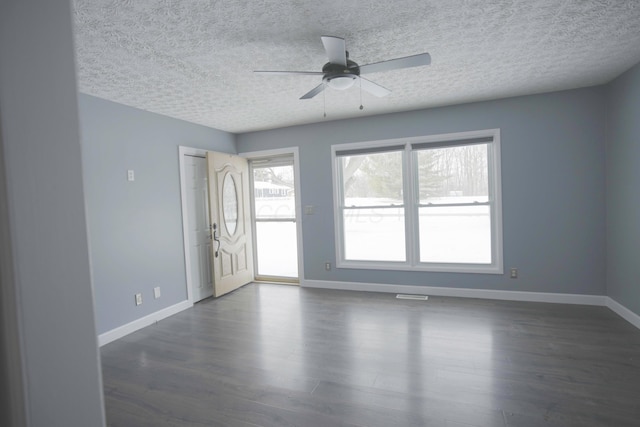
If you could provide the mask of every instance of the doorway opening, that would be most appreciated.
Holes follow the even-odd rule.
[[[295,169],[293,153],[279,156],[250,158],[250,168],[254,234],[254,255],[256,280],[289,283],[299,283],[299,275],[297,222]]]
[[[194,303],[210,296],[218,297],[230,292],[252,281],[254,277],[251,201],[249,186],[250,180],[248,159],[235,155],[180,146],[179,149],[181,194],[183,218],[183,231],[187,292],[187,301]]]
[[[234,260],[247,259],[242,265],[251,271],[251,277],[244,279],[285,284],[299,284],[304,278],[304,269],[302,260],[303,246],[301,228],[301,207],[299,195],[298,147],[239,154],[246,160],[246,172],[226,180],[225,168],[230,159],[238,156],[223,154],[229,158],[221,163],[221,167],[212,169],[223,174],[212,179],[211,167],[207,165],[209,156],[216,153],[205,150],[180,146],[179,151],[180,178],[187,291],[187,299],[191,304],[215,294],[215,275],[230,269],[234,272]],[[246,251],[228,257],[226,252],[233,247],[236,228],[246,229],[250,241],[246,242]],[[225,203],[228,207],[236,206],[246,220],[234,221],[236,211],[225,210]],[[242,198],[236,196],[241,193],[246,194],[246,202],[239,203]],[[212,196],[210,190],[215,187],[220,198]],[[235,192],[231,190],[230,182],[235,183]],[[246,183],[246,189],[240,189],[240,183]],[[217,218],[212,219],[212,212],[218,212]],[[212,199],[216,205],[212,208]],[[247,225],[239,227],[240,223]]]

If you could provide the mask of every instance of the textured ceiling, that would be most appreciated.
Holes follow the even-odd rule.
[[[74,0],[74,10],[79,86],[81,92],[138,108],[235,133],[367,115],[408,110],[589,86],[608,82],[640,61],[640,0],[340,0],[235,0],[231,1],[197,0]],[[326,59],[320,35],[344,36],[351,58],[361,65],[426,52],[432,54],[431,66],[371,74],[366,77],[392,90],[389,96],[379,99],[353,87],[343,92],[330,89],[308,101],[298,98],[321,82],[320,76],[279,76],[255,75],[251,70],[287,70],[320,71]],[[359,109],[361,95],[364,111]]]

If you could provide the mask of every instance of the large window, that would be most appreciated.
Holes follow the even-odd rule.
[[[502,256],[499,147],[499,130],[481,131],[397,140],[333,145],[336,235],[338,267],[465,272],[502,273]]]

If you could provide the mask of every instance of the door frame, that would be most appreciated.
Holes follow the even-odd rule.
[[[296,214],[296,225],[298,265],[298,280],[300,285],[305,281],[304,266],[304,258],[302,226],[302,196],[300,190],[299,147],[290,147],[288,148],[254,151],[239,153],[238,156],[244,157],[249,160],[272,156],[293,155],[294,179],[294,189],[296,196],[295,206]],[[193,298],[192,285],[193,281],[189,267],[191,259],[188,220],[187,193],[184,160],[184,155],[196,155],[205,157],[208,150],[184,146],[179,146],[178,151],[181,203],[183,237],[184,261],[186,282],[187,300],[189,304],[194,305]],[[255,265],[257,258],[255,255],[256,246],[254,243],[254,269],[258,268]],[[255,218],[252,217],[252,224],[255,225]],[[253,205],[253,197],[251,197],[251,202]],[[253,238],[255,241],[255,232]]]
[[[194,298],[192,289],[193,281],[190,269],[192,255],[190,249],[190,242],[188,218],[187,192],[184,159],[186,155],[206,157],[207,150],[183,146],[179,146],[179,169],[180,185],[181,203],[182,221],[185,269],[187,293],[187,300],[192,306],[194,303]]]
[[[302,284],[305,279],[304,270],[304,258],[302,226],[302,207],[300,187],[299,150],[298,146],[285,148],[238,153],[238,156],[245,157],[250,161],[256,159],[288,155],[293,157],[294,179],[295,204],[296,222],[297,246],[298,278],[298,284]],[[254,275],[257,275],[257,249],[255,227],[255,221],[253,203],[254,205],[254,198],[251,194],[252,216],[251,220],[254,231],[253,236],[254,242],[253,249]],[[251,188],[253,188],[253,178],[251,178]],[[281,282],[285,284],[289,282]]]

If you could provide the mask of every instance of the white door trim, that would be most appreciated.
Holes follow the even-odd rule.
[[[190,241],[188,223],[188,215],[187,192],[184,159],[185,155],[202,156],[206,156],[207,150],[188,147],[183,146],[179,146],[179,163],[180,185],[181,198],[182,220],[183,235],[184,255],[186,277],[187,295],[187,300],[189,304],[193,305],[193,300],[194,298],[192,290],[193,278],[192,279],[190,268],[191,264]]]
[[[288,147],[288,148],[265,150],[241,153],[237,154],[250,160],[257,158],[287,155],[293,155],[294,179],[294,191],[296,195],[295,205],[296,217],[297,251],[299,284],[305,279],[304,270],[304,258],[302,226],[302,208],[300,188],[299,150],[299,147]],[[257,259],[254,255],[254,262]],[[255,220],[252,217],[252,222]]]

